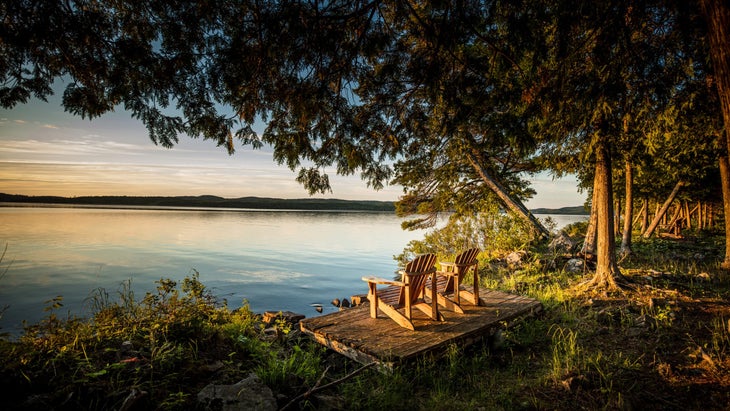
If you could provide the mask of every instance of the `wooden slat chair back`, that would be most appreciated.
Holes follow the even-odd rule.
[[[406,264],[403,270],[398,271],[401,275],[401,281],[408,283],[411,287],[402,287],[399,294],[398,304],[404,305],[409,298],[411,304],[415,303],[423,295],[427,282],[430,278],[432,273],[436,271],[435,265],[437,257],[433,254],[425,254],[419,256]]]
[[[437,272],[437,276],[447,279],[439,289],[437,295],[438,304],[457,312],[462,313],[461,305],[461,299],[462,297],[475,305],[479,305],[479,286],[478,263],[477,257],[480,251],[480,248],[470,248],[458,254],[453,262],[440,262],[442,270]],[[464,277],[471,270],[473,273],[473,286],[471,291],[461,289],[460,284]],[[449,293],[453,295],[448,297]]]
[[[401,326],[411,330],[415,330],[412,318],[412,309],[416,308],[423,312],[431,319],[443,321],[443,316],[439,314],[436,299],[436,283],[435,268],[436,258],[435,254],[424,254],[418,256],[407,264],[404,269],[399,271],[401,275],[401,281],[389,280],[377,277],[362,277],[363,281],[367,282],[369,287],[368,298],[370,306],[370,317],[377,318],[378,308]],[[399,288],[397,296],[387,288],[378,293],[377,284],[386,285]],[[425,298],[425,291],[427,282],[431,282],[431,301],[427,302]]]

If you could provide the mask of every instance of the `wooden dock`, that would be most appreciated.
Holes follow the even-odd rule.
[[[322,316],[304,319],[300,323],[301,330],[322,344],[362,364],[377,363],[377,366],[386,370],[427,354],[440,355],[452,343],[466,346],[478,341],[516,319],[534,314],[542,308],[541,303],[533,298],[480,288],[481,305],[462,304],[464,315],[445,310],[441,310],[446,322],[432,321],[417,310],[414,310],[414,323],[416,330],[412,331],[401,327],[380,311],[376,320],[370,317],[368,303],[352,308]]]

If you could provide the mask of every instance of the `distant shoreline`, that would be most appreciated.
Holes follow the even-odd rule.
[[[72,197],[50,196],[32,196],[0,193],[0,203],[11,203],[19,206],[23,205],[28,206],[46,204],[79,207],[87,206],[97,208],[111,208],[116,207],[149,209],[160,208],[237,209],[274,210],[331,211],[372,211],[395,212],[395,202],[389,201],[362,200],[320,199],[305,198],[297,199],[288,199],[257,197],[253,196],[229,199],[211,195],[193,196],[86,196]],[[554,208],[539,208],[530,211],[534,214],[588,215],[583,206]]]

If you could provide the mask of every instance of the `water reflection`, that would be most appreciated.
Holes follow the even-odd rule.
[[[10,264],[8,272],[0,281],[0,305],[11,305],[0,322],[3,331],[17,331],[21,320],[37,321],[43,314],[44,302],[62,294],[64,298],[63,310],[84,316],[84,301],[90,291],[102,287],[113,295],[122,282],[132,279],[132,288],[138,297],[155,288],[155,281],[165,277],[180,280],[197,270],[204,284],[235,308],[246,298],[255,311],[273,310],[313,311],[311,303],[323,303],[366,291],[359,277],[368,274],[390,275],[397,267],[392,255],[400,253],[410,240],[422,237],[423,232],[405,232],[400,229],[400,219],[388,213],[340,213],[265,211],[133,210],[67,208],[24,208],[2,207],[0,211],[0,241],[9,245],[3,266]]]

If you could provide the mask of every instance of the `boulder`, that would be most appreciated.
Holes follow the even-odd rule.
[[[549,245],[549,249],[556,254],[571,254],[575,248],[575,244],[573,240],[569,236],[563,232],[559,232],[551,241]]]
[[[277,402],[270,388],[264,384],[257,375],[252,373],[246,378],[235,384],[229,385],[224,385],[210,384],[202,389],[198,394],[197,399],[201,409],[208,411],[236,411],[253,410],[260,411],[277,410]]]
[[[509,254],[505,257],[505,262],[510,266],[518,266],[522,265],[523,260],[527,255],[528,254],[524,251],[520,250],[521,251],[515,251]]]
[[[584,272],[585,266],[583,259],[573,258],[566,262],[565,267],[564,265],[564,270],[569,273],[580,273]]]
[[[353,295],[351,296],[352,306],[358,306],[362,304],[367,301],[367,295],[365,294],[360,294],[358,295]]]
[[[277,320],[282,320],[290,324],[294,325],[307,316],[289,311],[280,311],[276,312],[272,311],[266,311],[263,316],[263,322],[268,325],[272,324]]]

